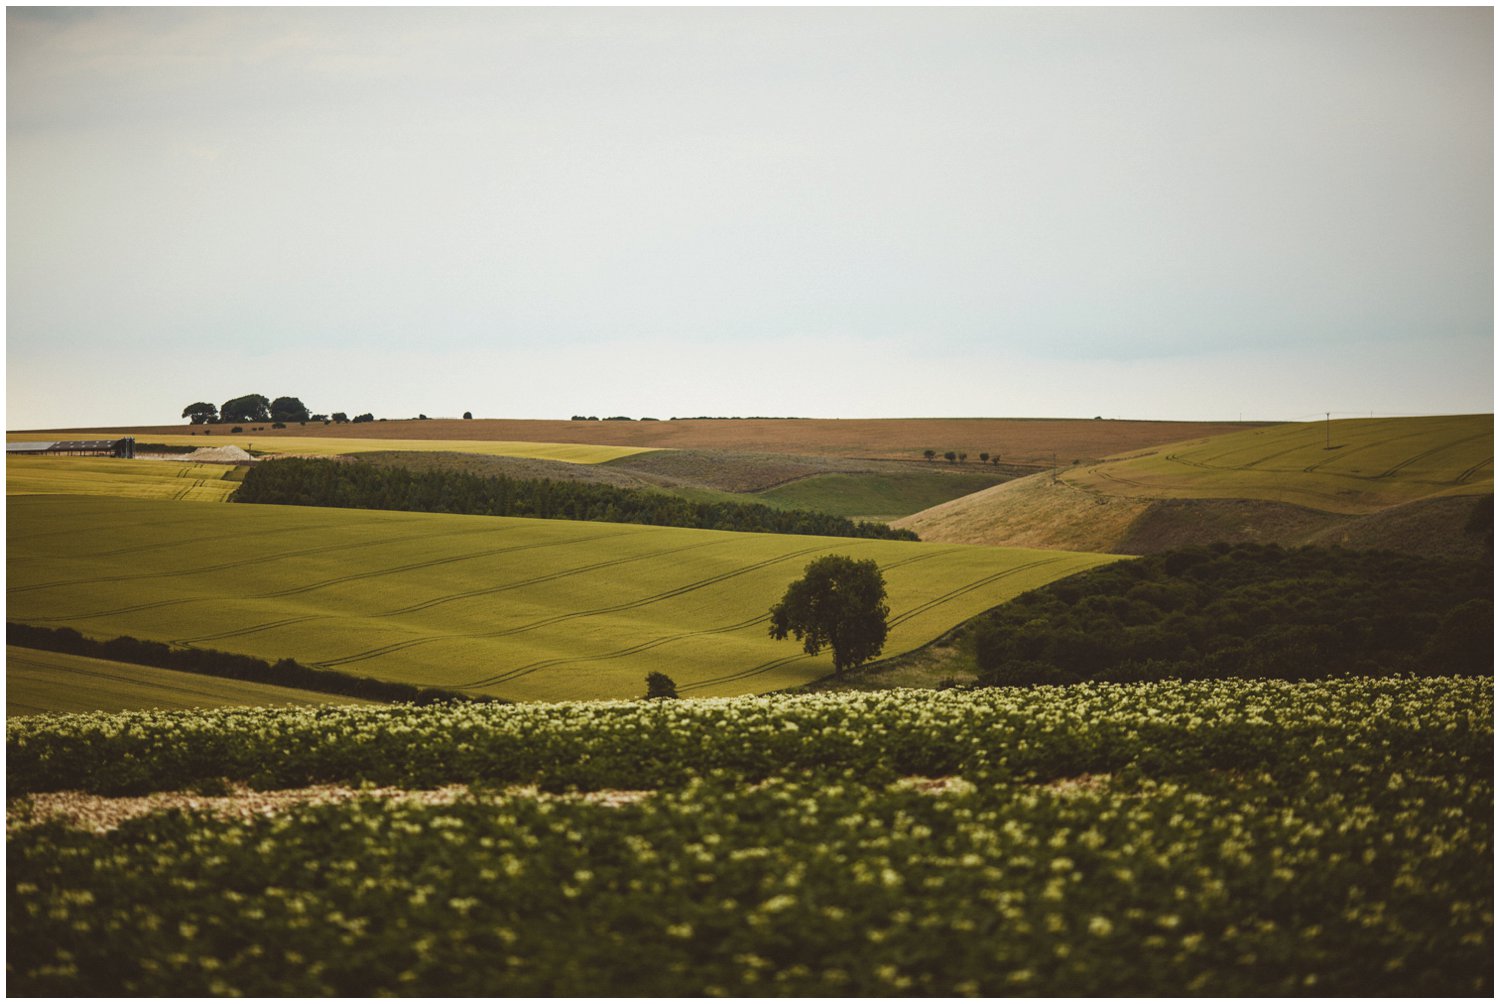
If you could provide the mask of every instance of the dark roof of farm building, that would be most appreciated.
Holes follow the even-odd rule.
[[[22,442],[6,444],[7,452],[62,452],[107,451],[112,450],[124,440],[91,440],[85,441]]]

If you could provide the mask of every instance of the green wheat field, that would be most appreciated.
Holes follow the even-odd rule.
[[[72,627],[97,638],[121,635],[300,662],[385,679],[520,700],[639,697],[647,672],[664,672],[694,696],[728,696],[769,691],[808,682],[832,672],[829,653],[809,657],[792,641],[773,642],[766,633],[768,608],[813,558],[834,553],[877,560],[887,580],[891,613],[887,655],[912,650],[984,610],[1055,579],[1118,558],[1105,555],[526,519],[248,505],[186,505],[172,501],[60,495],[10,497],[8,619],[25,623]]]

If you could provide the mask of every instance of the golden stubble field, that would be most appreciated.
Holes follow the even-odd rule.
[[[349,440],[351,449],[378,448],[352,445],[363,440],[424,440],[434,444],[483,441],[590,445],[614,447],[710,450],[922,460],[923,450],[967,452],[973,465],[982,451],[1000,456],[1006,464],[1050,466],[1055,458],[1062,465],[1253,427],[1253,423],[1132,421],[1128,420],[969,418],[924,418],[920,419],[773,419],[652,421],[583,421],[484,419],[464,420],[432,419],[329,425],[319,423],[273,431],[268,422],[252,432],[230,435],[230,425],[213,425],[211,436],[184,424],[171,425],[11,432],[11,439],[78,438],[134,434],[140,440],[199,433],[189,441],[210,440],[214,443],[254,441],[259,451],[283,439],[311,438]],[[426,449],[457,449],[453,446],[432,445]]]

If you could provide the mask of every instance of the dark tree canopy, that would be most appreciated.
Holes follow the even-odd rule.
[[[217,421],[219,410],[215,405],[207,402],[197,402],[186,407],[183,411],[181,417],[190,419],[192,424],[205,424]]]
[[[270,402],[265,396],[258,394],[251,394],[226,401],[220,409],[220,422],[253,422],[271,420]]]
[[[1492,562],[1432,559],[1386,552],[1239,543],[1180,549],[1091,569],[1020,596],[976,620],[971,627],[981,685],[1016,685],[1246,677],[1308,680],[1334,676],[1488,674],[1494,671]]]
[[[310,416],[310,412],[298,398],[285,396],[276,398],[270,405],[270,415],[273,420],[282,422],[307,421]]]
[[[780,641],[790,634],[802,642],[805,652],[816,656],[825,645],[831,648],[836,673],[857,666],[879,654],[888,634],[885,582],[877,564],[872,558],[858,561],[845,556],[831,555],[814,560],[806,566],[803,577],[790,584],[782,599],[771,608],[770,636]]]
[[[675,682],[665,674],[658,672],[650,672],[645,679],[647,686],[646,699],[677,699],[678,695]]]

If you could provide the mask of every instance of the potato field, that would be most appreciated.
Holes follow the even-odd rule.
[[[94,714],[13,719],[7,732],[9,988],[15,994],[955,995],[1134,994],[1479,995],[1493,992],[1493,700],[1490,680],[1409,678],[1298,683],[1231,681],[684,701]],[[93,793],[136,793],[183,790],[173,804],[127,818],[105,818]]]

